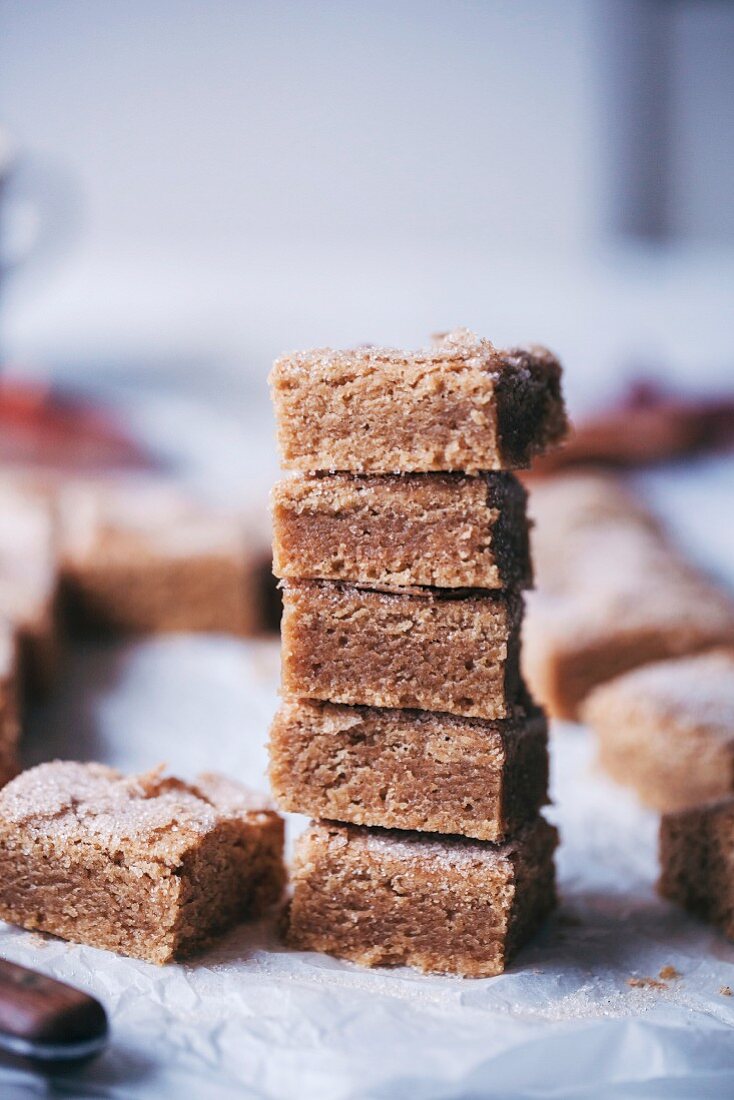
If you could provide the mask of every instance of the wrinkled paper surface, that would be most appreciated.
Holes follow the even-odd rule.
[[[107,1053],[70,1079],[54,1081],[55,1094],[94,1097],[230,1098],[266,1097],[317,1100],[520,1096],[569,1100],[584,1097],[722,1097],[734,1095],[734,1000],[720,991],[734,985],[734,944],[655,896],[657,819],[594,770],[592,739],[584,729],[568,725],[554,727],[552,740],[553,806],[549,813],[563,834],[558,858],[561,910],[503,976],[482,980],[425,977],[406,970],[365,971],[326,957],[283,950],[266,924],[239,928],[196,963],[162,968],[0,925],[0,954],[80,986],[101,999],[111,1014],[112,1040]],[[124,770],[145,770],[163,760],[174,773],[190,778],[202,769],[218,769],[264,787],[266,729],[277,702],[278,643],[181,636],[71,652],[60,693],[35,716],[26,744],[26,763],[57,757],[104,760]],[[734,580],[733,465],[722,461],[645,479],[645,487],[695,553]],[[27,1071],[1,1069],[1,1097],[46,1095],[46,1083]],[[630,978],[657,979],[662,968],[673,966],[682,976],[659,987],[629,985]],[[303,825],[302,819],[292,818],[291,835]]]

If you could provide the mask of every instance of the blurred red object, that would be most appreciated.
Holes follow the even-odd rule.
[[[95,405],[87,399],[60,393],[45,385],[9,379],[0,379],[0,462],[11,464],[27,464],[71,470],[93,470],[115,468],[146,468],[154,465],[152,458],[122,427],[115,416]]]
[[[674,394],[655,383],[640,381],[633,383],[618,403],[580,421],[575,427],[567,444],[536,462],[531,474],[544,474],[575,466],[635,467],[654,464],[681,457],[726,449],[734,445],[734,394],[711,398],[692,398]]]

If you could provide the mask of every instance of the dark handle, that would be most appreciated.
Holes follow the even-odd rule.
[[[0,959],[0,1049],[19,1056],[46,1061],[84,1059],[98,1053],[105,1044],[108,1033],[107,1015],[101,1004],[91,996],[70,986],[32,970]]]

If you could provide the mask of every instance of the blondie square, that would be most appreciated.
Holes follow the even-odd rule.
[[[25,771],[0,791],[0,918],[27,928],[48,932],[65,939],[160,963],[192,954],[240,920],[255,916],[280,897],[284,882],[282,820],[255,795],[225,778],[206,774],[190,785],[161,775],[160,770],[128,779],[104,765],[56,761]]]
[[[547,724],[541,711],[493,722],[422,711],[355,707],[289,699],[281,706],[272,726],[270,738],[270,779],[274,796],[282,810],[354,824],[461,835],[492,841],[501,840],[531,818],[547,800],[548,765]]]
[[[633,787],[642,801],[657,810],[672,811],[715,800],[734,793],[734,651],[708,653],[646,665],[598,687],[586,698],[580,717],[596,731],[600,763],[615,780]]]
[[[0,486],[0,619],[12,624],[17,634],[19,670],[23,686],[31,692],[43,692],[49,688],[55,677],[58,659],[58,614],[59,566],[58,528],[54,511],[47,501],[31,491],[3,482]]]
[[[734,941],[734,797],[720,802],[663,815],[660,828],[660,856],[661,874],[658,887],[661,894],[721,928],[725,935]]]
[[[454,474],[429,474],[362,476],[343,474],[292,477],[276,485],[273,497],[274,572],[280,577],[342,580],[360,584],[399,587],[403,586],[466,587],[493,589],[530,586],[531,574],[525,491],[512,474],[495,473],[472,477]]]
[[[545,348],[531,347],[502,351],[463,329],[438,338],[432,348],[415,352],[368,347],[347,351],[321,349],[289,355],[276,361],[270,377],[284,467],[304,472],[335,471],[362,473],[388,473],[442,471],[475,472],[526,467],[533,458],[565,437],[567,424],[560,384],[561,365]]]
[[[0,623],[0,787],[9,781],[18,771],[17,748],[19,736],[18,693],[16,650],[15,633],[9,625]]]
[[[557,831],[540,817],[505,844],[495,845],[480,841],[321,822],[312,823],[297,843],[294,867],[294,888],[286,940],[294,948],[324,952],[368,966],[408,965],[423,971],[481,977],[497,975],[543,920],[555,904],[554,850],[557,844]]]
[[[282,628],[282,684],[284,695],[358,705],[422,709],[490,719],[512,716],[519,693],[519,638],[523,598],[515,594],[479,594],[457,590],[416,589],[409,592],[380,592],[327,581],[285,582]]]
[[[105,633],[217,632],[244,635],[256,634],[263,626],[263,559],[258,540],[252,536],[251,526],[243,516],[218,511],[199,502],[171,483],[162,480],[133,478],[69,484],[59,494],[63,536],[63,585],[66,604],[74,624],[82,630]]]
[[[734,600],[681,558],[652,517],[607,478],[559,478],[559,484],[540,482],[531,489],[530,515],[536,521],[531,538],[538,589],[529,595],[523,637],[523,671],[533,694],[555,717],[577,718],[581,701],[598,685],[640,665],[734,644]],[[595,484],[597,499],[594,505],[589,489]]]

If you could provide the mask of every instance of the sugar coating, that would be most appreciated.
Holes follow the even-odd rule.
[[[598,687],[585,699],[580,717],[592,727],[598,739],[600,764],[618,781],[634,787],[643,802],[661,811],[674,810],[718,799],[734,791],[734,651],[713,652],[646,665]]]
[[[279,896],[283,884],[283,823],[262,798],[221,777],[204,775],[192,785],[163,775],[161,768],[140,776],[126,777],[104,765],[54,761],[23,772],[0,791],[0,917],[28,928],[37,928],[72,940],[159,962],[191,953],[246,915],[256,915]]]
[[[463,329],[437,338],[434,347],[413,352],[367,347],[342,352],[326,348],[292,354],[276,361],[270,377],[278,426],[278,438],[285,467],[305,472],[328,471],[387,473],[453,470],[467,473],[525,466],[533,456],[564,437],[567,427],[560,387],[560,365],[547,349],[532,347],[498,351],[488,342]]]
[[[653,517],[609,478],[584,475],[537,482],[531,491],[530,514],[535,521],[532,544],[538,591],[529,595],[523,639],[523,668],[531,690],[557,717],[576,717],[580,703],[593,687],[638,665],[734,643],[734,601],[684,560],[670,543]]]

